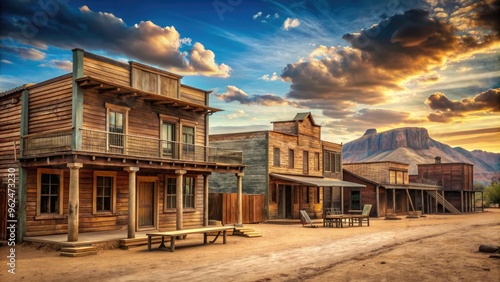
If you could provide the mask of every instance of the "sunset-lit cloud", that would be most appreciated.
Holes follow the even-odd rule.
[[[215,94],[215,97],[221,101],[230,102],[236,101],[242,104],[254,105],[273,106],[283,106],[285,105],[299,108],[301,106],[295,102],[283,98],[272,94],[256,95],[249,95],[240,89],[235,86],[230,85],[226,87],[226,92],[219,94]]]
[[[0,45],[0,51],[14,54],[21,58],[29,60],[39,61],[45,59],[46,55],[45,53],[38,50],[34,48],[20,47],[16,46],[12,46]]]
[[[289,29],[298,27],[300,24],[300,20],[296,18],[288,18],[284,21],[282,29],[283,28],[285,30],[289,30]]]
[[[272,75],[266,74],[262,76],[259,78],[260,80],[269,81],[275,81],[281,79],[280,76],[278,76],[276,72],[275,73],[274,71]]]
[[[443,93],[435,93],[426,99],[426,103],[430,109],[434,110],[437,112],[429,114],[429,120],[435,122],[451,122],[455,118],[461,118],[466,114],[478,112],[487,112],[496,113],[500,112],[500,88],[498,89],[492,89],[478,94],[470,98],[465,98],[459,101],[457,100],[451,100]]]
[[[182,74],[195,74],[224,77],[230,76],[231,68],[224,64],[216,64],[214,52],[207,50],[201,43],[195,42],[192,49],[184,50],[185,45],[191,45],[191,39],[182,38],[174,26],[161,27],[151,21],[145,21],[132,25],[128,25],[120,18],[111,13],[99,12],[94,12],[86,5],[77,10],[62,4],[58,6],[58,12],[53,14],[50,18],[50,23],[33,31],[36,36],[26,36],[23,23],[24,19],[31,18],[37,13],[38,5],[28,5],[20,1],[7,1],[3,7],[5,14],[15,11],[16,15],[11,17],[1,16],[1,22],[2,28],[0,32],[1,38],[6,39],[11,43],[16,42],[33,46],[44,46],[51,45],[59,48],[70,49],[78,47],[85,49],[104,50],[109,54],[124,55],[132,59],[166,68]],[[14,47],[2,46],[2,49],[17,52],[24,58],[41,60],[44,56],[42,52],[33,48],[28,48],[13,50]]]

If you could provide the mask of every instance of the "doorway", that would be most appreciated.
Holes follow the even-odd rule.
[[[157,226],[157,214],[158,208],[157,195],[158,177],[138,177],[137,194],[137,230],[155,229]]]
[[[278,188],[280,197],[278,202],[279,218],[293,219],[293,210],[292,205],[293,207],[292,198],[292,186],[288,185],[279,185]]]

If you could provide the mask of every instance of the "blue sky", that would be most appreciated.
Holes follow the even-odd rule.
[[[258,1],[232,0],[194,1],[119,1],[24,0],[18,1],[2,1],[0,44],[0,92],[30,82],[39,82],[71,71],[71,49],[78,47],[90,52],[125,61],[131,60],[153,65],[185,76],[182,83],[212,91],[210,105],[225,110],[211,116],[211,133],[218,133],[270,129],[270,122],[291,119],[298,112],[311,111],[322,128],[323,140],[345,143],[362,136],[366,129],[375,128],[380,132],[399,127],[426,127],[433,139],[455,146],[500,152],[500,63],[499,59],[500,43],[499,0],[355,1]]]

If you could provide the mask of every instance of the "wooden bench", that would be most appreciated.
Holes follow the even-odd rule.
[[[162,241],[159,248],[167,248],[165,245],[165,237],[170,238],[170,251],[173,252],[175,251],[175,245],[176,237],[182,236],[190,234],[204,234],[204,244],[207,244],[209,233],[217,232],[217,235],[209,235],[211,236],[215,236],[214,240],[210,241],[210,243],[214,243],[218,238],[222,231],[223,239],[223,244],[226,244],[227,238],[227,231],[235,228],[232,226],[215,226],[213,227],[203,227],[199,228],[178,230],[172,231],[147,233],[148,239],[148,251],[151,251],[152,237],[161,237]]]

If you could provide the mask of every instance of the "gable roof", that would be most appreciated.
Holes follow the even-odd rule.
[[[311,112],[308,112],[304,113],[297,113],[295,117],[294,116],[293,121],[303,121],[309,117],[313,125],[318,126],[315,122],[314,120]]]

